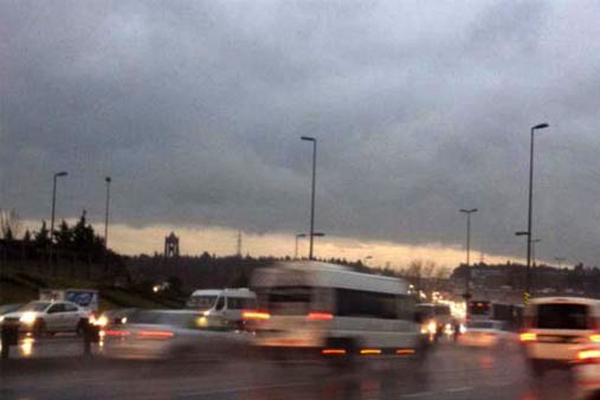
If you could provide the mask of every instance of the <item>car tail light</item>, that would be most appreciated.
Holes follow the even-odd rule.
[[[366,355],[381,354],[382,351],[379,349],[361,349],[360,352],[360,354]]]
[[[348,352],[344,349],[338,348],[326,348],[321,351],[322,354],[327,355],[343,355],[347,353]]]
[[[521,342],[533,342],[537,340],[537,334],[532,332],[524,332],[519,335],[519,337]]]
[[[596,317],[588,317],[588,329],[592,329],[597,330],[600,328],[598,318]]]
[[[402,349],[398,349],[396,350],[396,354],[403,355],[411,354],[415,354],[415,350],[413,349],[408,348],[404,348]]]
[[[307,319],[314,320],[332,320],[333,318],[333,314],[331,313],[325,312],[313,311],[308,313],[307,318]]]
[[[174,334],[172,331],[164,330],[141,330],[137,332],[137,336],[148,338],[165,339],[170,338],[174,336]]]
[[[122,337],[128,336],[132,333],[130,331],[117,329],[109,329],[104,332],[105,336]]]
[[[600,360],[600,349],[583,349],[578,352],[577,357],[577,361],[582,362],[596,362]]]
[[[246,310],[242,311],[242,318],[245,319],[263,320],[267,320],[270,319],[270,314],[267,312],[252,310]]]
[[[600,333],[594,333],[589,336],[589,340],[593,342],[600,342]]]

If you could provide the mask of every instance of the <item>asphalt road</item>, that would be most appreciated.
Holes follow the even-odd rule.
[[[461,348],[449,343],[438,346],[420,369],[413,363],[390,360],[367,360],[353,371],[341,371],[313,363],[293,362],[279,363],[263,360],[238,360],[216,363],[199,363],[114,361],[81,358],[77,344],[72,341],[56,339],[34,349],[30,357],[0,363],[0,400],[126,399],[181,400],[187,399],[236,400],[313,400],[317,399],[370,400],[414,399],[421,400],[482,400],[562,400],[572,398],[569,375],[565,372],[554,371],[537,381],[531,378],[518,349],[493,352]]]

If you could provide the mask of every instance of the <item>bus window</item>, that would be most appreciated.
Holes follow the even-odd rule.
[[[490,311],[490,302],[486,301],[482,301],[478,302],[473,302],[469,303],[469,315],[473,315],[482,316],[489,315]]]

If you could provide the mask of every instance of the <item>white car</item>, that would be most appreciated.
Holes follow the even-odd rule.
[[[241,356],[247,351],[253,336],[249,333],[230,329],[227,325],[207,324],[209,318],[202,313],[190,310],[138,310],[128,315],[125,323],[107,325],[103,333],[103,340],[100,350],[102,355],[107,358],[130,359],[196,360],[221,360],[229,356]]]
[[[600,341],[600,302],[595,299],[568,297],[534,298],[525,310],[524,319],[524,329],[520,334],[520,340],[523,345],[525,354],[533,371],[537,375],[542,375],[545,370],[552,368],[570,368],[578,356],[578,352],[582,347],[597,345]]]
[[[464,346],[472,347],[504,349],[511,346],[516,347],[518,340],[518,335],[514,332],[508,331],[506,322],[496,321],[475,320],[467,323],[465,332],[458,336],[458,343]]]
[[[35,301],[27,304],[16,311],[3,315],[0,319],[0,323],[19,323],[21,332],[31,332],[37,336],[41,336],[47,333],[68,332],[76,332],[81,335],[90,315],[88,311],[71,302],[61,301]]]

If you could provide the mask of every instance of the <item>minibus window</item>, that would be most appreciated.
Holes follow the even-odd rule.
[[[579,330],[588,329],[588,320],[587,316],[588,306],[581,304],[558,304],[541,304],[537,306],[537,328],[546,329],[574,329]]]

